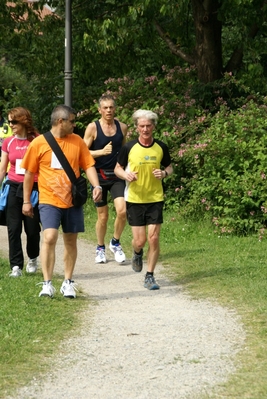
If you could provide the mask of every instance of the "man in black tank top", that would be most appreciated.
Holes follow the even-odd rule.
[[[105,249],[105,235],[107,230],[108,214],[108,191],[113,199],[116,212],[116,218],[114,224],[114,232],[113,237],[109,243],[109,248],[118,263],[123,263],[126,259],[120,243],[120,238],[126,223],[126,206],[124,198],[124,194],[125,182],[114,175],[114,169],[117,162],[117,156],[122,146],[126,143],[127,125],[115,119],[115,101],[112,95],[104,95],[100,96],[98,110],[101,116],[99,120],[91,123],[87,126],[84,136],[84,140],[96,162],[95,166],[98,173],[99,182],[102,187],[102,200],[96,204],[98,218],[96,224],[96,229],[97,243],[95,263],[106,263],[107,259]]]

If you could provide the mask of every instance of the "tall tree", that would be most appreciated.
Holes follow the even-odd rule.
[[[72,0],[73,61],[73,85],[75,106],[79,109],[85,108],[103,87],[103,82],[110,77],[118,78],[127,75],[134,77],[161,74],[163,64],[171,67],[178,66],[195,66],[199,81],[205,84],[220,79],[226,71],[241,75],[245,72],[244,81],[253,84],[257,81],[262,85],[262,76],[267,76],[267,33],[266,14],[267,0],[105,0]],[[24,75],[32,89],[34,101],[41,121],[48,108],[64,97],[64,36],[65,0],[40,0],[33,3],[29,10],[24,0],[17,0],[13,8],[9,7],[5,0],[0,0],[0,59],[7,61],[9,66]],[[42,20],[37,16],[46,2],[56,11],[53,16]],[[28,17],[21,19],[27,10]]]
[[[31,110],[40,129],[49,127],[49,121],[48,116],[51,112],[51,108],[64,93],[63,75],[64,67],[64,19],[59,15],[55,13],[51,13],[45,16],[43,12],[44,3],[40,2],[32,2],[29,4],[22,0],[18,0],[12,3],[0,0],[0,33],[1,37],[0,48],[1,69],[0,80],[0,88],[1,102],[7,108],[18,105],[22,105],[27,107]]]
[[[234,72],[239,71],[245,58],[252,57],[255,47],[255,43],[265,43],[265,47],[258,48],[260,60],[262,54],[266,55],[267,28],[266,24],[267,0],[164,0],[132,0],[128,1],[118,0],[102,1],[91,1],[83,12],[87,28],[84,32],[84,44],[89,53],[95,52],[108,55],[111,51],[120,53],[127,48],[134,50],[131,56],[142,57],[147,50],[150,59],[156,60],[157,54],[172,53],[176,58],[178,64],[182,61],[197,68],[198,77],[200,81],[205,83],[220,79],[225,71]],[[80,0],[75,2],[77,10],[84,5],[84,1]],[[155,51],[153,55],[149,54],[151,50]]]

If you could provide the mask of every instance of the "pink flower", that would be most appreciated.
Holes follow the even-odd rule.
[[[215,225],[216,226],[220,225],[219,224],[217,216],[216,218],[215,216],[212,220],[212,221]]]
[[[179,149],[178,155],[179,157],[183,157],[183,156],[186,151],[185,149],[181,149],[180,151]]]

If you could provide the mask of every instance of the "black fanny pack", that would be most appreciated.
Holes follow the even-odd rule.
[[[119,178],[115,175],[115,174],[113,169],[97,169],[98,173],[100,173],[101,177],[105,180],[114,180]]]

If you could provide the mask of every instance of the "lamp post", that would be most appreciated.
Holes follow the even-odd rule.
[[[64,101],[65,105],[72,106],[72,21],[71,4],[71,0],[66,0],[65,7],[65,63],[64,78],[65,82]]]

